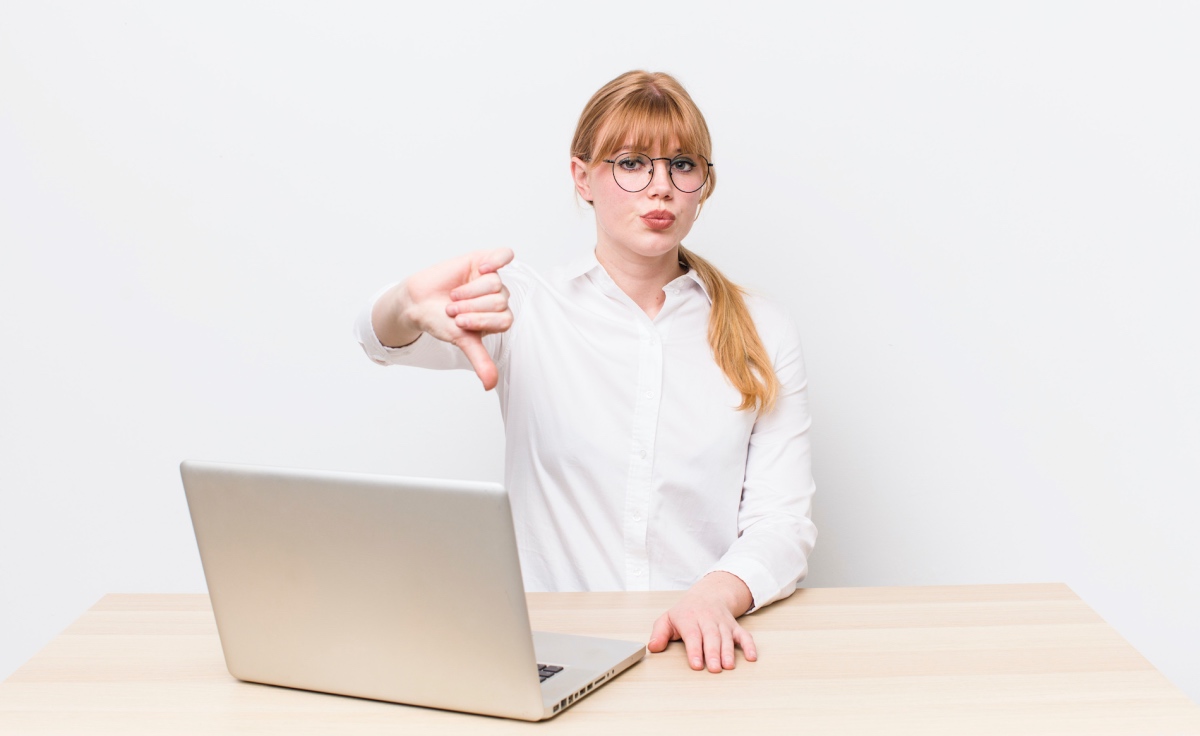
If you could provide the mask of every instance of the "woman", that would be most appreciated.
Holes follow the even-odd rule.
[[[750,662],[758,658],[752,637],[736,622],[739,615],[790,595],[805,574],[816,531],[809,518],[813,485],[810,468],[806,379],[797,334],[788,317],[762,300],[746,296],[709,264],[681,245],[715,184],[709,132],[698,108],[672,76],[635,71],[619,76],[592,96],[580,119],[572,145],[571,169],[577,193],[594,208],[598,233],[594,252],[548,279],[514,260],[510,250],[472,253],[432,267],[385,291],[358,321],[359,340],[376,363],[475,369],[486,390],[498,386],[507,439],[505,480],[512,504],[524,576],[530,591],[688,589],[678,603],[656,620],[648,646],[653,653],[682,638],[691,668],[717,672],[735,667],[735,644]]]

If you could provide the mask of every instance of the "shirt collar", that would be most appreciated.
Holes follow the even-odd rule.
[[[689,268],[688,272],[675,281],[678,281],[686,279],[692,281],[709,302],[711,306],[712,298],[708,293],[707,288],[697,272],[695,268]]]
[[[571,281],[597,271],[602,272],[606,280],[612,281],[595,256],[594,249],[590,249],[560,269],[560,277],[566,281]],[[703,281],[694,268],[689,268],[688,272],[668,284],[665,288],[682,288],[690,283],[695,285],[711,304],[712,300]]]
[[[571,261],[560,269],[560,275],[563,280],[570,281],[580,277],[590,272],[596,268],[600,268],[593,249],[589,249]]]

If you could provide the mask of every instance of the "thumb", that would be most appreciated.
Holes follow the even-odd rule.
[[[454,340],[454,344],[464,353],[486,390],[494,389],[498,381],[498,372],[490,355],[482,342],[482,335],[477,332],[465,332],[462,336]]]
[[[482,274],[496,271],[512,262],[515,256],[513,251],[508,248],[502,248],[489,252],[481,252],[472,255],[480,256],[477,267],[478,274]]]
[[[656,621],[653,627],[650,639],[648,643],[648,648],[650,652],[660,652],[665,650],[674,633],[674,629],[670,620],[669,614],[663,613]]]

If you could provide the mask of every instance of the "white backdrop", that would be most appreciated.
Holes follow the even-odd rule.
[[[503,439],[496,401],[469,375],[380,368],[367,361],[349,335],[353,314],[377,287],[454,253],[502,245],[547,269],[592,244],[591,214],[573,201],[566,156],[575,117],[596,87],[631,67],[673,72],[709,116],[721,183],[687,243],[743,283],[782,302],[800,323],[808,360],[815,420],[818,540],[809,586],[846,586],[1065,581],[1192,698],[1200,701],[1200,543],[1195,532],[1200,484],[1200,256],[1200,7],[1193,3],[881,3],[796,4],[520,3],[192,4],[7,3],[0,15],[0,358],[0,678],[10,673],[105,592],[200,592],[204,584],[176,468],[183,457],[409,474],[501,479]]]

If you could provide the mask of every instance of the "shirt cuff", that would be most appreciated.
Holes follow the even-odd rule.
[[[383,346],[373,328],[372,314],[375,303],[391,286],[379,291],[359,314],[355,324],[355,336],[370,360],[380,365],[410,364],[429,351],[432,343],[437,341],[428,339],[423,332],[414,342],[402,347]]]
[[[775,578],[767,568],[754,559],[744,557],[723,558],[705,572],[705,576],[712,572],[723,571],[734,575],[743,581],[751,593],[752,599],[751,607],[745,613],[751,613],[766,605],[788,596],[795,591],[796,586],[794,581],[781,590]]]

